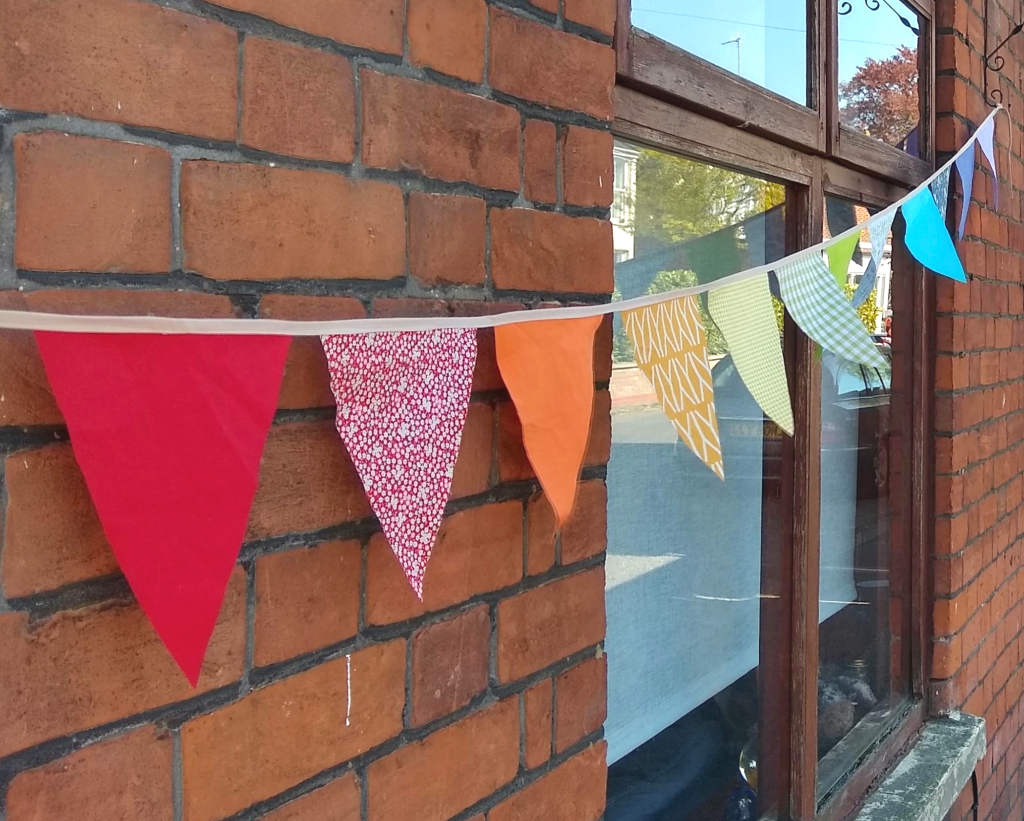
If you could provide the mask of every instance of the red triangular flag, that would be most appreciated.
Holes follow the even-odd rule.
[[[68,426],[72,447],[112,549],[143,611],[190,682],[195,685],[243,539],[257,484],[260,459],[275,411],[290,337],[36,332],[36,337],[49,380]]]
[[[354,334],[322,337],[337,406],[336,427],[348,451],[381,527],[417,596],[422,597],[423,578],[449,496],[469,404],[477,352],[475,329],[445,329],[429,331]]]

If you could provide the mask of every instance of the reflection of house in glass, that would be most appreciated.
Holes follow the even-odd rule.
[[[614,147],[614,196],[611,212],[611,219],[613,227],[614,257],[616,264],[633,258],[635,254],[634,224],[637,161],[640,154],[639,150],[617,141]]]

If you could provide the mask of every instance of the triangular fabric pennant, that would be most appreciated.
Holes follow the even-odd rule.
[[[390,332],[323,336],[322,342],[329,366],[331,387],[337,404],[336,427],[357,470],[367,496],[384,533],[417,596],[422,598],[423,578],[449,496],[469,404],[477,352],[476,329],[440,329],[428,331]]]
[[[962,205],[958,231],[958,239],[962,240],[964,236],[973,194],[974,177],[975,173],[976,140],[972,140],[970,144],[954,161],[961,181],[962,195]]]
[[[633,344],[636,363],[654,388],[663,409],[683,442],[722,480],[725,476],[705,330],[695,297],[684,297],[624,313],[624,325]]]
[[[833,243],[825,250],[828,260],[828,266],[840,288],[846,287],[848,279],[850,266],[854,253],[860,243],[860,231]]]
[[[999,179],[994,145],[995,127],[995,121],[993,117],[982,123],[975,134],[976,143],[981,149],[988,162],[994,178],[994,205],[997,212],[999,207]]]
[[[751,395],[768,417],[775,421],[783,430],[792,435],[795,430],[779,330],[772,304],[767,275],[762,275],[710,291],[707,296],[709,313],[729,344],[729,351],[738,372]]]
[[[949,233],[935,204],[930,191],[923,189],[902,205],[902,209],[906,225],[905,243],[908,249],[919,262],[936,273],[961,282],[967,282],[963,266]]]
[[[855,292],[851,299],[851,304],[856,308],[864,304],[874,290],[878,271],[878,264],[873,257],[868,260],[868,264]]]
[[[850,361],[885,369],[886,364],[854,308],[838,286],[819,254],[814,252],[776,269],[784,301],[794,320],[809,337],[827,349]]]
[[[871,245],[871,255],[858,287],[851,300],[851,304],[856,308],[865,303],[875,287],[878,271],[886,248],[888,244],[892,225],[898,210],[892,208],[881,213],[872,218],[867,224]]]
[[[258,478],[260,460],[275,412],[290,338],[274,336],[37,333],[36,337],[49,381],[68,426],[71,443],[110,545],[141,607],[172,656],[194,687],[243,540]]]
[[[941,218],[945,221],[948,209],[948,197],[951,167],[945,167],[938,174],[929,186],[937,209]]]
[[[576,320],[554,320],[510,324],[495,328],[496,358],[504,382],[515,405],[521,423],[524,448],[561,527],[570,519],[575,501],[580,472],[589,441],[594,401],[594,336],[603,318],[598,316]]]

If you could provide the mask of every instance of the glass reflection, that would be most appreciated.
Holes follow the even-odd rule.
[[[915,156],[920,156],[918,125],[920,121],[918,50],[922,21],[914,10],[900,0],[844,0],[840,3],[839,26],[839,99],[841,121],[847,126],[889,145],[897,147]]]
[[[807,0],[717,0],[713,3],[696,0],[634,0],[632,11],[633,25],[710,62],[802,105],[807,105]]]
[[[778,504],[781,473],[781,432],[763,416],[733,367],[726,342],[700,305],[707,335],[727,481],[722,482],[683,444],[659,406],[652,388],[634,363],[632,347],[620,324],[616,326],[613,375],[611,380],[613,437],[607,479],[609,496],[606,604],[609,696],[606,729],[609,763],[607,821],[636,821],[750,818],[772,804],[773,779],[760,738],[777,738],[770,711],[759,710],[768,677],[785,673],[785,665],[760,665],[761,649],[781,619],[764,617],[779,600],[763,568],[780,551],[767,510]],[[783,256],[786,194],[780,185],[623,142],[615,144],[616,194],[612,215],[616,257],[616,297],[629,298],[709,281]]]

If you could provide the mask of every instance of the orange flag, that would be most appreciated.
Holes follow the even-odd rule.
[[[599,316],[575,320],[547,320],[499,326],[495,330],[497,362],[506,386],[516,407],[522,425],[525,450],[561,526],[570,518],[575,499],[578,479],[589,440],[594,398],[594,335],[602,320]]]

